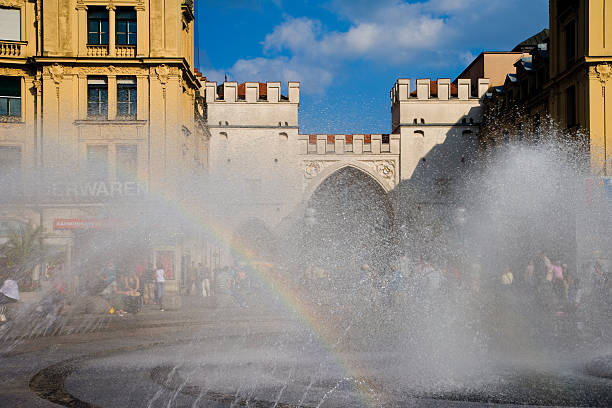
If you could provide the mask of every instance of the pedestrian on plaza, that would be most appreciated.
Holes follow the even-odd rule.
[[[10,278],[10,276],[6,276],[0,289],[0,322],[4,322],[7,320],[6,315],[6,305],[18,302],[20,298],[18,285],[16,281]]]
[[[116,284],[116,271],[113,263],[108,262],[102,269],[98,275],[102,282],[103,287],[102,294],[106,296],[110,296],[114,293]]]
[[[200,262],[198,265],[199,274],[201,278],[201,292],[203,297],[212,296],[211,287],[211,279],[210,268],[206,267]]]
[[[514,276],[511,270],[511,269],[510,265],[506,265],[506,266],[501,276],[501,280],[502,286],[505,289],[510,289],[512,286],[514,282]]]
[[[160,311],[164,311],[163,304],[164,288],[165,284],[166,274],[164,269],[162,265],[158,265],[155,274],[155,293],[156,303],[160,306]]]
[[[140,281],[138,277],[134,274],[130,275],[124,276],[123,281],[124,306],[126,311],[133,314],[137,313],[140,309]]]
[[[530,259],[525,269],[523,277],[523,281],[526,288],[528,290],[532,293],[537,284],[535,273],[535,263],[533,259]]]
[[[566,296],[566,288],[564,280],[562,264],[558,259],[557,261],[553,263],[551,268],[553,277],[553,286],[556,297],[559,304],[565,304],[567,299]]]
[[[543,251],[538,251],[534,264],[534,272],[537,284],[539,285],[542,281],[552,281],[552,274],[551,269],[552,265],[549,259]]]
[[[192,262],[190,266],[188,266],[187,277],[188,275],[187,286],[187,295],[191,295],[191,291],[192,287],[196,290],[197,290],[197,282],[198,281],[197,276],[197,270],[195,266],[195,262]],[[197,291],[194,293],[198,294],[198,292]]]

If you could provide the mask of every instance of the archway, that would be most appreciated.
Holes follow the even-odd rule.
[[[313,192],[306,206],[303,228],[301,255],[306,266],[328,269],[330,274],[342,278],[346,276],[358,279],[356,273],[363,264],[367,264],[380,275],[387,273],[394,263],[395,253],[395,235],[393,225],[393,210],[386,192],[377,180],[365,172],[350,166],[346,166],[329,175]]]

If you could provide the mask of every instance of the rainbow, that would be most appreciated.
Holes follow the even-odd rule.
[[[252,276],[256,276],[265,284],[268,289],[277,294],[283,305],[290,311],[317,336],[321,344],[334,358],[345,374],[345,380],[354,382],[358,387],[360,398],[365,406],[381,406],[382,403],[376,390],[376,386],[368,381],[365,371],[356,361],[347,358],[346,353],[340,353],[337,347],[345,333],[329,322],[329,314],[325,315],[321,311],[304,301],[297,289],[291,287],[285,283],[279,274],[274,272],[273,268],[258,261],[257,254],[243,243],[233,239],[232,231],[223,225],[203,216],[201,207],[190,206],[187,201],[170,195],[168,191],[164,191],[151,183],[147,183],[149,198],[156,198],[178,211],[189,221],[200,227],[201,231],[208,237],[210,241],[221,243],[231,251],[238,261],[243,263]],[[124,169],[116,168],[119,172],[124,173]]]
[[[368,381],[365,370],[353,360],[347,358],[345,354],[340,354],[337,348],[341,338],[346,334],[334,325],[329,323],[329,314],[324,315],[322,310],[317,309],[305,301],[297,289],[288,285],[274,269],[259,261],[256,253],[245,244],[234,239],[231,231],[222,225],[200,215],[202,208],[190,208],[184,201],[171,199],[167,195],[156,192],[156,195],[162,198],[189,219],[201,227],[204,233],[213,241],[222,243],[230,249],[239,262],[243,263],[252,276],[257,276],[266,286],[270,290],[276,293],[284,306],[295,315],[317,336],[324,347],[335,359],[338,364],[346,374],[345,379],[354,382],[358,387],[360,397],[365,406],[381,406],[382,404],[376,391],[376,386]]]

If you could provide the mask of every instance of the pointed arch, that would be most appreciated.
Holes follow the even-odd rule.
[[[372,179],[381,187],[385,194],[389,193],[391,189],[387,186],[382,177],[371,168],[360,162],[357,161],[353,162],[338,162],[325,167],[314,177],[310,181],[305,188],[302,197],[303,198],[302,202],[307,202],[321,184],[327,179],[335,173],[346,168],[353,168],[363,173],[364,173]]]

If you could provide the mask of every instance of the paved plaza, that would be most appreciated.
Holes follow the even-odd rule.
[[[161,312],[146,307],[140,314],[124,316],[76,315],[58,334],[30,338],[26,336],[3,336],[0,375],[3,385],[0,389],[0,407],[228,407],[232,406],[281,407],[389,407],[402,406],[425,407],[473,407],[496,406],[485,401],[495,402],[504,391],[484,383],[491,372],[474,372],[465,366],[465,377],[477,376],[489,394],[473,391],[463,394],[444,393],[444,384],[433,384],[441,390],[437,395],[408,388],[404,384],[430,381],[427,373],[403,375],[401,370],[410,365],[402,356],[408,355],[407,350],[370,347],[365,343],[348,347],[321,341],[321,334],[278,302],[264,295],[250,297],[248,307],[240,307],[229,297],[220,296],[216,303],[205,304],[198,298],[185,298],[182,310]],[[525,360],[515,363],[525,365],[515,374],[507,366],[498,383],[510,389],[524,387],[524,399],[540,395],[547,399],[545,385],[553,386],[562,403],[565,386],[570,392],[590,393],[586,404],[563,403],[559,406],[609,406],[611,381],[610,359],[593,360],[594,353],[590,352],[555,367],[539,367],[532,372]],[[516,383],[516,377],[535,384],[527,386]],[[597,355],[612,355],[612,351],[602,348]],[[522,403],[517,405],[503,404],[498,406],[537,406]]]

